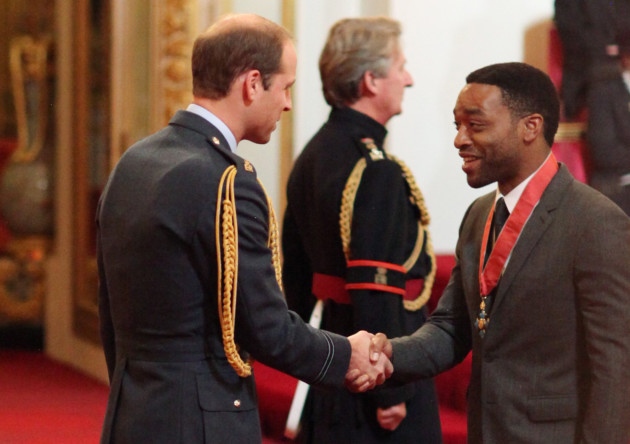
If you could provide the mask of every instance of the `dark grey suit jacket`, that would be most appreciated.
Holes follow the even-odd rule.
[[[227,361],[223,351],[218,313],[216,233],[215,216],[219,178],[229,165],[237,166],[235,189],[238,228],[238,290],[235,340],[242,350],[264,363],[313,384],[341,387],[351,354],[348,339],[306,326],[295,313],[289,312],[275,277],[268,241],[269,218],[266,198],[253,170],[244,168],[244,160],[231,152],[221,133],[204,119],[190,112],[179,111],[166,128],[134,145],[120,158],[102,195],[97,216],[101,332],[111,383],[111,390],[102,437],[102,443],[146,443],[261,442],[254,378],[239,378]]]
[[[585,443],[626,444],[630,441],[630,289],[630,219],[614,204],[597,192],[572,178],[566,167],[562,166],[548,186],[522,232],[499,284],[491,312],[487,334],[481,339],[473,323],[479,309],[478,262],[484,223],[494,200],[494,192],[474,201],[463,219],[456,251],[457,262],[446,290],[428,323],[411,336],[393,341],[395,375],[404,379],[431,376],[460,362],[472,347],[473,365],[468,395],[469,442],[486,444]]]

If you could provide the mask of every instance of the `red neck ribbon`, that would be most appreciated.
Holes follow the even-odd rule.
[[[555,157],[552,152],[546,161],[526,187],[496,240],[496,241],[484,268],[484,261],[494,213],[494,205],[489,213],[484,230],[479,262],[479,278],[481,295],[486,296],[493,291],[497,284],[503,271],[506,262],[525,224],[544,191],[558,170],[558,165]]]

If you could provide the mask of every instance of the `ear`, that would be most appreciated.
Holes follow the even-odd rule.
[[[363,91],[368,92],[374,95],[378,93],[378,86],[376,81],[376,77],[374,75],[371,71],[366,71],[363,76],[362,81],[362,85]]]
[[[526,143],[531,143],[539,137],[543,137],[543,132],[544,120],[541,114],[532,114],[522,118],[521,122],[523,131],[522,135],[523,139]]]
[[[259,70],[250,70],[240,76],[239,79],[243,78],[242,79],[243,85],[243,97],[246,102],[251,103],[259,95],[263,88],[262,81],[262,76]]]

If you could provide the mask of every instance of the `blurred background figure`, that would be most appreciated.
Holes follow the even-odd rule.
[[[317,298],[324,303],[322,328],[339,333],[361,330],[380,331],[394,337],[411,333],[425,322],[427,315],[425,304],[431,293],[435,271],[435,261],[427,228],[429,217],[423,198],[409,169],[384,149],[387,122],[402,111],[402,101],[405,89],[413,84],[400,43],[401,25],[395,20],[382,17],[341,19],[330,30],[319,64],[325,99],[332,108],[328,120],[308,143],[296,161],[287,186],[287,208],[283,225],[284,286],[289,306],[308,319]],[[342,390],[328,391],[312,389],[302,415],[302,441],[316,444],[335,443],[441,443],[441,434],[434,380],[427,379],[398,386],[389,385],[366,394],[352,394]]]
[[[616,60],[615,69],[609,74],[591,82],[588,95],[588,123],[587,134],[591,168],[589,183],[619,205],[630,216],[630,28],[620,33],[617,39],[617,43],[619,55]]]
[[[616,57],[618,53],[616,37],[624,31],[630,29],[630,0],[555,0],[555,8],[554,21],[563,46],[563,72],[561,92],[564,117],[569,120],[576,119],[585,107],[588,87],[591,81],[609,76],[611,72],[616,70]]]

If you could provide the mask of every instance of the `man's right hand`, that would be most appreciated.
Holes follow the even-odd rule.
[[[389,342],[384,334],[378,334],[383,336],[372,343],[375,336],[365,331],[360,331],[348,338],[352,348],[352,353],[348,371],[346,375],[346,386],[350,391],[357,392],[363,392],[383,383],[386,379],[390,377],[393,371],[393,367],[386,353],[381,353],[383,346],[383,338]]]
[[[371,338],[370,347],[370,361],[375,364],[380,358],[383,353],[390,361],[392,359],[393,351],[391,343],[385,334],[381,333],[378,333]]]

